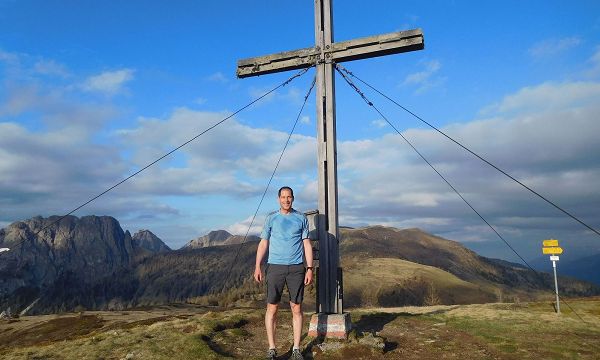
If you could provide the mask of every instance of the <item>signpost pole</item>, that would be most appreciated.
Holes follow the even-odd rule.
[[[559,315],[560,313],[560,307],[558,291],[557,278],[556,265],[556,261],[554,260],[551,262],[553,263],[554,281],[555,285],[556,303],[556,311]]]
[[[563,253],[563,249],[559,245],[558,240],[554,239],[549,239],[547,240],[543,240],[543,254],[550,254],[550,260],[552,261],[553,267],[554,279],[556,299],[556,313],[560,314],[560,305],[559,300],[557,278],[556,263],[559,259],[559,255]]]

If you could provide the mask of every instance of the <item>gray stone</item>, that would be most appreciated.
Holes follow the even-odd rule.
[[[12,317],[12,315],[10,307],[9,307],[1,313],[0,314],[0,319],[11,319]]]
[[[367,333],[357,339],[358,343],[367,346],[380,350],[384,350],[385,344],[384,339],[371,333]]]

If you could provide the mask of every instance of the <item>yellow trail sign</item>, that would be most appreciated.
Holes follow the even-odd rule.
[[[541,250],[543,250],[543,254],[559,255],[563,253],[563,249],[560,247],[545,247]]]
[[[551,239],[549,240],[543,240],[543,246],[546,247],[558,247],[559,245],[558,240]]]

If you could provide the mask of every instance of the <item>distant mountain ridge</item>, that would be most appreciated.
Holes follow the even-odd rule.
[[[583,257],[569,261],[564,261],[560,266],[561,274],[572,276],[576,276],[584,280],[592,282],[600,286],[600,253],[597,254]]]
[[[74,216],[42,218],[38,216],[31,219],[16,222],[0,230],[0,245],[12,250],[2,254],[0,265],[0,277],[2,281],[0,291],[0,303],[23,305],[41,299],[36,306],[54,311],[61,310],[66,304],[54,304],[52,297],[61,298],[64,287],[80,288],[81,284],[93,284],[98,280],[129,268],[138,259],[168,250],[167,246],[157,237],[148,230],[138,232],[134,239],[129,232],[123,230],[117,220],[108,216],[86,216],[79,218]],[[53,296],[47,295],[54,292]]]
[[[253,242],[261,240],[258,236],[252,235],[248,235],[246,239],[244,239],[244,236],[238,235],[234,235],[224,230],[215,230],[217,231],[212,231],[207,234],[190,241],[181,248],[186,249],[202,248],[214,246],[218,246],[239,244],[243,242]]]
[[[405,300],[413,306],[424,299],[432,286],[438,294],[442,303],[490,302],[508,298],[531,299],[548,294],[553,286],[553,277],[547,273],[536,273],[520,265],[501,260],[483,257],[468,249],[458,242],[445,239],[425,232],[419,229],[398,229],[381,226],[370,226],[365,228],[351,229],[341,229],[340,253],[345,271],[344,277],[358,285],[352,291],[350,285],[345,285],[345,300],[364,305],[374,301],[389,306],[393,303],[388,299]],[[600,293],[600,287],[574,279],[563,278],[561,285],[561,293],[568,296]],[[443,270],[445,275],[422,266],[409,266],[405,263],[386,259],[402,260]],[[367,266],[375,266],[379,269],[375,272],[363,268]]]
[[[212,296],[213,301],[258,301],[263,295],[264,287],[255,285],[251,277],[258,237],[250,237],[242,244],[243,237],[233,235],[221,229],[198,238],[195,244],[173,251],[148,230],[140,230],[133,236],[122,229],[116,219],[106,216],[90,216],[79,218],[72,216],[57,221],[58,217],[43,218],[39,217],[14,223],[0,231],[0,247],[10,247],[11,251],[0,254],[0,311],[10,306],[15,313],[35,303],[29,313],[49,313],[77,309],[123,309],[137,306],[192,301]],[[381,306],[418,305],[432,292],[445,304],[495,301],[506,294],[527,299],[551,289],[553,285],[550,274],[538,274],[511,264],[482,257],[457,242],[444,239],[416,229],[398,229],[380,226],[373,226],[357,229],[341,228],[340,252],[344,269],[345,304],[356,306],[373,304]],[[563,294],[582,296],[600,293],[600,287],[578,281],[563,279]],[[310,303],[314,293],[309,287],[306,297]]]
[[[517,282],[524,279],[518,279],[518,275],[523,273],[524,268],[508,262],[501,262],[481,256],[463,246],[461,243],[436,236],[415,228],[407,229],[399,229],[377,225],[356,229],[341,229],[340,253],[349,256],[360,256],[380,258],[396,258],[410,261],[415,263],[432,266],[445,270],[467,281],[484,279],[500,283],[507,282],[507,273],[511,272],[511,277]]]
[[[571,276],[600,285],[600,253],[574,258],[568,255],[562,255],[557,263],[557,274],[559,278],[563,276]],[[542,256],[531,261],[532,266],[536,269],[542,271],[552,271],[552,262],[550,261],[548,256]]]
[[[573,258],[570,254],[558,256],[560,260],[557,263],[557,275],[559,279],[564,276],[569,276],[593,283],[600,286],[600,253]],[[530,265],[536,270],[546,272],[552,272],[552,263],[549,259],[548,255],[544,256],[540,256],[529,261]]]

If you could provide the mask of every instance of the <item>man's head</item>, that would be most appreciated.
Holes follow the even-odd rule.
[[[294,198],[293,191],[290,187],[286,186],[279,188],[278,194],[280,206],[282,211],[287,212],[291,211]]]

